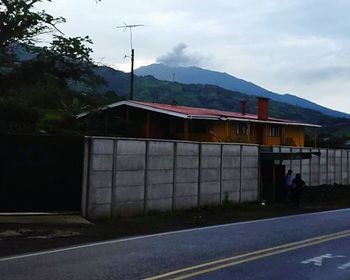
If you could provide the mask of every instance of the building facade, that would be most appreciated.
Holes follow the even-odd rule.
[[[269,117],[268,112],[268,99],[264,98],[258,98],[258,110],[257,115],[246,114],[246,105],[243,100],[241,112],[233,112],[210,109],[164,104],[133,101],[123,101],[111,104],[102,109],[100,115],[90,119],[90,126],[103,126],[104,135],[157,139],[185,140],[207,142],[220,142],[243,143],[278,146],[280,145],[289,146],[304,147],[304,142],[305,128],[310,127],[316,129],[318,125],[302,123]],[[79,114],[78,118],[85,118],[88,114]]]

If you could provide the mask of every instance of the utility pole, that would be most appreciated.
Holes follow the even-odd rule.
[[[134,82],[133,84],[134,76],[134,49],[131,49],[131,68],[130,85],[130,100],[133,100],[133,86]]]
[[[130,59],[131,57],[131,64],[130,83],[130,97],[129,95],[130,100],[133,100],[134,96],[134,86],[133,88],[134,80],[134,50],[132,42],[132,28],[143,26],[144,26],[143,24],[129,25],[125,24],[122,26],[117,26],[117,28],[124,28],[124,33],[129,27],[130,35],[130,40],[131,54]],[[126,55],[125,57],[127,57]]]

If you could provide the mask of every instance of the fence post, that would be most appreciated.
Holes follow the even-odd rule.
[[[239,181],[239,203],[242,203],[242,159],[243,145],[240,145],[240,164]]]
[[[347,165],[347,169],[348,169],[346,173],[348,174],[348,185],[350,185],[350,151],[347,151],[348,156],[346,157],[348,158],[347,163],[348,161]]]
[[[222,189],[223,181],[222,183],[223,177],[223,149],[223,145],[221,142],[220,147],[220,176],[218,177],[220,177],[219,181],[220,179],[219,189],[220,187],[220,192],[219,197],[220,201],[220,205],[222,205]]]
[[[262,200],[262,189],[261,174],[261,162],[262,164],[261,157],[261,145],[258,145],[258,183],[257,187],[259,192],[259,202],[263,201]],[[281,152],[281,147],[279,147],[279,152]],[[281,165],[283,161],[280,161],[280,163]]]
[[[199,210],[201,206],[201,169],[202,163],[201,165],[202,149],[202,143],[199,143],[198,150],[198,183],[197,200],[197,204]]]
[[[85,137],[84,142],[84,153],[83,174],[83,178],[82,182],[83,184],[81,200],[81,212],[83,217],[88,218],[89,218],[89,195],[90,187],[91,157],[91,138],[89,137]]]
[[[118,140],[116,139],[114,139],[113,154],[112,171],[111,194],[111,215],[112,219],[114,216],[116,205],[116,181],[117,163],[117,156],[118,152],[117,148],[118,144]]]
[[[329,175],[328,177],[329,165],[329,152],[327,148],[326,153],[326,183],[328,186],[328,180],[329,178],[328,179]]]
[[[173,142],[173,182],[172,199],[172,210],[175,210],[176,208],[176,180],[177,162],[177,142]]]
[[[149,140],[144,141],[146,142],[145,159],[145,166],[144,183],[144,209],[143,211],[145,215],[147,211],[148,197],[148,156],[149,144]]]
[[[322,157],[321,150],[319,148],[318,151],[320,152],[320,156],[318,158],[318,186],[322,185],[320,184],[321,182],[321,175],[320,171],[321,165],[321,155]]]

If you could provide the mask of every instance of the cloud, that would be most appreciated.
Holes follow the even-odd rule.
[[[181,66],[199,66],[202,62],[204,58],[201,56],[195,53],[190,54],[186,52],[187,46],[187,45],[183,43],[180,43],[174,47],[171,51],[164,55],[157,58],[156,61],[163,64],[170,66],[176,67]]]
[[[336,81],[349,80],[350,76],[350,67],[348,66],[332,66],[328,67],[320,68],[316,69],[306,70],[298,74],[299,78],[305,82],[310,83],[318,83],[324,81]]]

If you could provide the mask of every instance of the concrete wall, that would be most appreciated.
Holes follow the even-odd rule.
[[[116,138],[86,137],[85,148],[82,208],[82,214],[90,219],[108,218],[126,215],[139,214],[155,211],[162,211],[182,209],[188,209],[210,205],[219,205],[226,201],[238,203],[243,202],[258,201],[260,196],[259,189],[259,146],[244,144],[208,143]],[[350,184],[350,150],[342,150],[284,147],[273,147],[274,152],[321,152],[321,157],[313,156],[308,160],[286,160],[281,163],[286,165],[286,170],[292,169],[295,174],[300,172],[307,185],[316,186],[324,184]]]
[[[216,205],[220,204],[221,182],[221,145],[217,144],[200,144],[200,165],[199,172],[200,170],[199,181],[199,206],[210,205]]]
[[[273,147],[273,152],[321,152],[321,157],[313,155],[311,159],[307,160],[288,160],[282,161],[282,164],[286,166],[286,170],[292,169],[294,174],[299,173],[301,174],[303,179],[308,186],[317,186],[327,184],[333,185],[334,184],[350,185],[350,158],[349,160],[350,150],[344,150],[308,148],[277,147]],[[279,164],[278,160],[275,164]]]
[[[259,150],[259,146],[241,146],[241,174],[240,191],[241,193],[240,202],[255,201],[259,201],[259,193],[257,188],[259,179],[259,168],[257,168],[259,165],[259,156],[258,158]]]
[[[83,215],[90,219],[108,218],[126,215],[139,214],[155,211],[163,211],[181,209],[188,209],[210,205],[220,205],[223,201],[242,202],[255,201],[259,200],[258,175],[258,146],[253,145],[226,144],[152,140],[92,137],[86,137],[85,150],[83,190]]]
[[[197,144],[185,142],[175,142],[174,145],[175,149],[174,184],[174,196],[173,209],[188,209],[196,207],[198,204],[199,175],[199,145]]]
[[[223,145],[222,160],[222,190],[223,200],[228,200],[237,203],[241,201],[241,152],[242,151],[241,146],[237,145]]]

